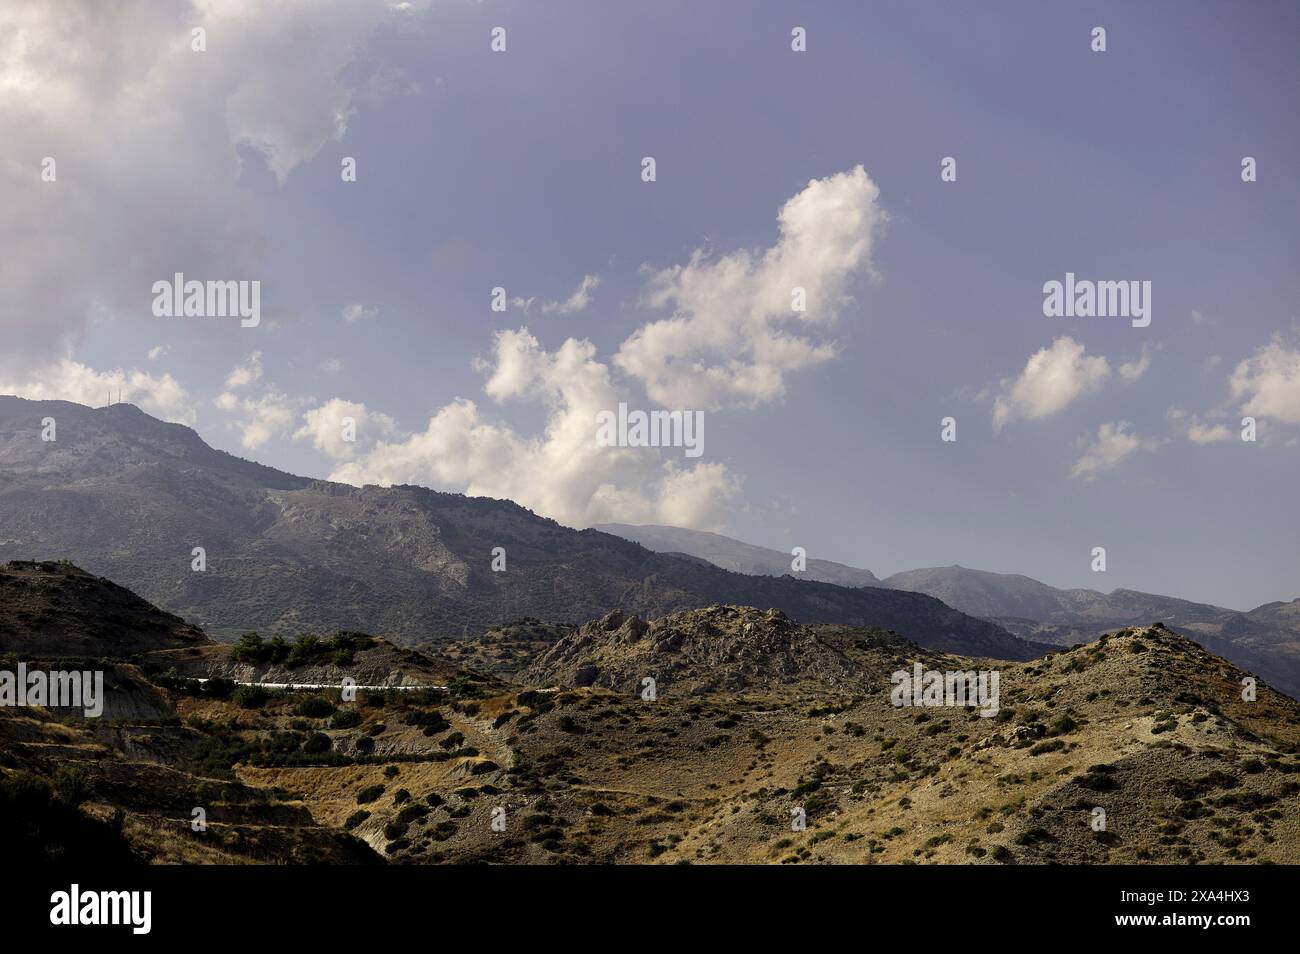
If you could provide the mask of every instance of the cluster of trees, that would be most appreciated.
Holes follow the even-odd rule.
[[[236,661],[255,665],[282,664],[294,668],[331,657],[336,665],[350,665],[353,661],[354,653],[372,647],[376,642],[374,638],[362,633],[340,631],[325,639],[313,634],[305,634],[289,641],[277,635],[267,640],[254,631],[243,634],[232,652],[232,658]]]

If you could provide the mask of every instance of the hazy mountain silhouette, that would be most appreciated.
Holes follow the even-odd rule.
[[[1236,664],[1249,668],[1292,696],[1300,697],[1300,600],[1266,604],[1248,612],[1117,587],[1109,594],[1086,588],[1060,589],[1019,574],[994,573],[957,566],[924,568],[900,572],[881,580],[867,570],[809,558],[807,576],[817,580],[831,573],[846,583],[858,573],[864,584],[927,594],[964,613],[989,620],[1026,639],[1063,646],[1091,641],[1105,632],[1159,621]],[[683,552],[727,567],[757,573],[788,572],[790,557],[782,551],[756,546],[719,535],[666,526],[604,525],[606,529],[657,550]]]
[[[781,576],[792,573],[792,554],[746,543],[715,533],[657,525],[598,524],[595,528],[639,543],[655,552],[678,552],[706,560],[722,568],[751,575]],[[798,577],[853,587],[884,585],[871,571],[825,560],[809,558]]]
[[[459,636],[526,616],[575,623],[619,610],[651,617],[721,603],[779,608],[796,620],[879,626],[936,649],[1009,659],[1030,659],[1044,649],[921,594],[734,573],[694,560],[655,553],[637,544],[596,530],[575,531],[508,501],[470,497],[409,486],[360,488],[298,477],[212,449],[188,427],[160,422],[128,404],[94,409],[71,403],[0,397],[0,559],[71,559],[88,570],[122,582],[154,603],[227,638],[246,630],[281,632],[365,630],[411,644]],[[56,420],[56,441],[42,441],[42,419]],[[506,572],[492,571],[493,549],[505,548]],[[196,546],[205,549],[206,572],[190,568]]]

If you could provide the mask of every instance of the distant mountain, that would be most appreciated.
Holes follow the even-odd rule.
[[[966,614],[988,620],[1026,639],[1060,646],[1092,641],[1102,633],[1159,621],[1236,664],[1247,667],[1294,697],[1300,698],[1300,600],[1267,604],[1245,613],[1213,605],[1119,588],[1108,594],[1089,589],[1059,589],[1022,575],[994,573],[957,566],[926,568],[900,572],[881,580],[869,571],[818,560],[808,560],[807,577],[817,579],[834,578],[843,585],[873,586],[927,594]],[[789,573],[789,558],[779,551],[751,545],[723,536],[671,527],[610,524],[601,528],[660,551],[679,551],[742,572],[761,574]]]
[[[212,449],[187,427],[160,422],[128,404],[92,409],[71,403],[0,397],[0,559],[71,559],[90,571],[120,581],[152,602],[228,639],[248,629],[271,633],[368,631],[408,645],[465,635],[523,617],[574,624],[618,610],[650,618],[719,603],[778,608],[799,621],[871,626],[892,630],[926,647],[978,656],[1028,660],[1046,651],[988,622],[965,615],[926,595],[779,577],[743,575],[689,559],[654,553],[633,542],[594,530],[574,531],[508,501],[468,497],[409,486],[360,488],[301,478]],[[54,417],[57,440],[42,441],[42,421]],[[492,571],[493,549],[505,549],[506,571]],[[204,548],[206,570],[192,570],[195,547]]]
[[[1234,663],[1249,668],[1291,696],[1300,697],[1300,602],[1272,603],[1244,613],[1222,607],[1126,589],[1116,589],[1108,594],[1089,589],[1058,589],[1021,575],[1000,574],[954,566],[907,571],[887,577],[885,585],[929,594],[969,614],[989,619],[1026,638],[1062,645],[1087,642],[1108,631],[1160,621]]]
[[[792,554],[746,543],[719,534],[661,525],[597,524],[595,529],[634,541],[651,550],[666,553],[681,553],[709,561],[715,565],[735,572],[753,575],[776,576],[791,575]],[[821,559],[808,559],[806,568],[797,577],[851,587],[882,586],[881,582],[871,571]]]
[[[1087,612],[1104,595],[1088,590],[1060,590],[1023,575],[1001,574],[969,569],[955,565],[950,567],[926,568],[897,573],[885,579],[885,585],[896,588],[929,593],[940,591],[950,594],[967,605],[979,607],[978,614],[985,617],[1009,617],[1047,622],[1065,614],[1076,616]]]

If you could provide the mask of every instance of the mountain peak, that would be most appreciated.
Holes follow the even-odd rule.
[[[993,623],[971,619],[928,596],[800,578],[752,575],[661,553],[609,533],[574,531],[508,500],[470,497],[410,485],[360,488],[295,476],[214,450],[189,428],[161,422],[125,404],[96,410],[65,403],[57,405],[58,439],[47,443],[35,438],[45,404],[0,398],[0,467],[7,479],[0,488],[0,558],[73,556],[90,570],[117,578],[159,605],[198,622],[221,639],[250,630],[283,635],[340,629],[373,632],[409,646],[468,635],[526,615],[558,623],[576,623],[617,610],[650,618],[709,604],[777,606],[794,619],[889,627],[924,645],[1006,658],[1029,658],[1046,650],[1011,635]],[[868,572],[812,559],[810,569],[832,569],[850,583],[876,579]],[[781,554],[781,571],[790,573],[790,558]],[[195,548],[202,548],[203,566],[196,568]],[[495,565],[494,554],[504,551],[505,564]]]

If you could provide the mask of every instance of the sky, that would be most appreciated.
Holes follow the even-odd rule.
[[[1156,592],[1240,609],[1300,597],[1300,363],[1297,7],[1292,3],[611,3],[522,0],[42,3],[19,0],[0,7],[0,392],[102,405],[113,395],[196,429],[213,446],[293,472],[361,484],[409,483],[512,500],[572,527],[611,522],[683,525],[887,573],[948,564],[1029,575],[1054,585]],[[192,281],[259,281],[261,321],[155,314],[155,284],[179,272]],[[619,406],[703,415],[702,454],[675,447],[602,446],[595,419]],[[1043,286],[1067,276],[1149,287],[1149,325],[1134,316],[1048,317]],[[1256,441],[1241,440],[1245,416],[1255,419]]]

